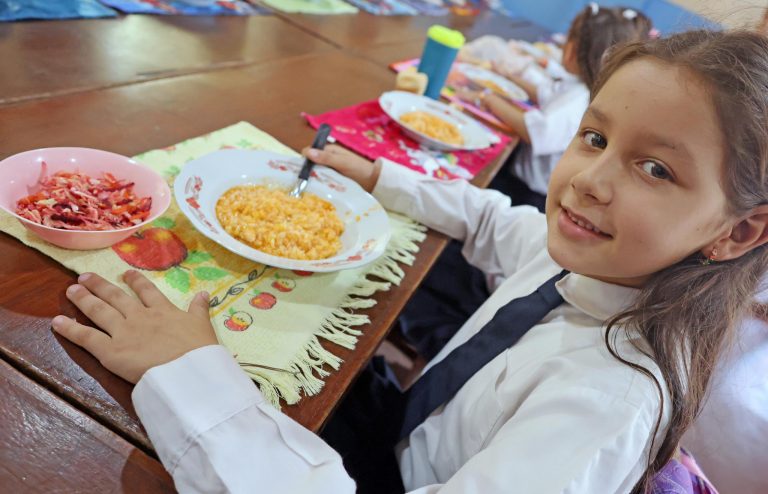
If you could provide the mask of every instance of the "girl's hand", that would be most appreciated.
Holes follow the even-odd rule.
[[[153,367],[167,363],[193,350],[204,346],[219,344],[209,318],[207,292],[197,293],[186,312],[177,308],[145,277],[136,271],[130,270],[124,274],[124,280],[138,297],[134,298],[121,289],[94,273],[83,273],[78,279],[78,284],[72,285],[66,290],[66,295],[89,319],[102,328],[103,332],[61,315],[54,318],[52,324],[54,331],[93,354],[108,369],[129,382],[136,383],[146,371]]]
[[[477,106],[492,114],[506,124],[526,143],[530,143],[530,137],[525,122],[524,111],[511,103],[504,98],[492,92],[478,92],[464,89],[456,90],[457,96],[466,101],[472,102]]]
[[[315,149],[307,147],[302,150],[302,154],[316,163],[330,167],[358,183],[364,189],[369,192],[373,191],[380,175],[381,167],[380,163],[367,160],[354,153],[343,148],[337,145],[330,145],[321,150]]]

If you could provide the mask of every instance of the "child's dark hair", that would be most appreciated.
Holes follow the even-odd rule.
[[[649,452],[649,466],[644,477],[636,486],[635,492],[646,492],[652,475],[663,467],[675,452],[682,436],[698,415],[707,392],[713,370],[740,321],[755,305],[753,299],[768,265],[768,246],[762,245],[735,259],[703,265],[700,252],[655,274],[643,288],[634,306],[610,320],[605,339],[611,353],[617,358],[653,379],[661,395],[661,384],[648,370],[623,359],[611,345],[611,334],[624,328],[639,332],[645,341],[637,349],[654,359],[660,370],[669,394],[669,424],[662,441],[654,458],[654,446]],[[613,52],[607,60],[592,91],[593,97],[613,74],[625,65],[641,59],[678,67],[707,86],[711,97],[700,103],[714,105],[726,146],[722,181],[731,214],[737,218],[768,202],[768,37],[745,31],[722,32],[692,31],[653,41],[629,44]],[[664,411],[663,406],[655,426],[658,433]]]
[[[599,72],[605,54],[614,46],[625,42],[642,41],[649,39],[652,26],[651,20],[639,11],[630,8],[618,7],[614,8],[600,7],[593,2],[577,15],[572,22],[568,32],[567,41],[573,43],[580,77],[587,87],[591,89]]]

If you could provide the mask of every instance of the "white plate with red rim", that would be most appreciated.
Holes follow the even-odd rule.
[[[430,148],[444,151],[475,150],[483,149],[500,142],[499,138],[488,129],[470,117],[458,110],[448,105],[424,96],[402,91],[390,91],[382,94],[379,99],[379,103],[384,112],[398,124],[408,136]],[[426,112],[456,126],[461,134],[464,141],[462,145],[454,145],[437,140],[412,129],[400,121],[401,115],[415,111]]]
[[[306,191],[332,203],[345,228],[341,238],[342,247],[335,256],[320,260],[299,260],[275,256],[253,248],[229,235],[220,224],[215,213],[215,205],[222,194],[233,187],[246,184],[275,186],[290,189],[295,183],[304,159],[263,151],[241,150],[220,150],[194,160],[186,164],[174,181],[174,195],[181,210],[199,232],[235,254],[254,261],[276,267],[295,270],[318,272],[327,272],[360,267],[373,261],[383,254],[390,237],[389,217],[378,201],[355,182],[326,167],[314,166]]]
[[[475,83],[499,93],[492,87],[482,83],[486,80],[499,88],[501,95],[514,100],[523,101],[529,100],[527,93],[517,85],[508,79],[490,70],[474,65],[466,63],[458,63],[453,66],[458,72]]]

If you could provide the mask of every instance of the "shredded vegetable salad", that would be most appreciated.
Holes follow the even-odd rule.
[[[85,230],[94,231],[119,229],[136,225],[146,220],[150,213],[151,205],[151,197],[138,198],[133,191],[134,183],[116,179],[111,173],[103,173],[101,178],[93,178],[81,173],[58,172],[40,181],[41,190],[17,201],[16,214],[36,223],[55,228],[70,230]]]

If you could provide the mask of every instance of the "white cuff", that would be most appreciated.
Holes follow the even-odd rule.
[[[444,180],[430,177],[385,158],[378,158],[377,162],[381,163],[381,171],[376,185],[372,193],[381,204],[387,209],[411,216],[419,195],[419,188],[423,182],[448,183],[458,179]]]
[[[166,469],[172,473],[181,458],[199,435],[249,407],[263,403],[265,399],[252,381],[241,369],[227,349],[220,345],[211,345],[191,351],[175,360],[147,371],[133,390],[132,399],[137,413]]]

